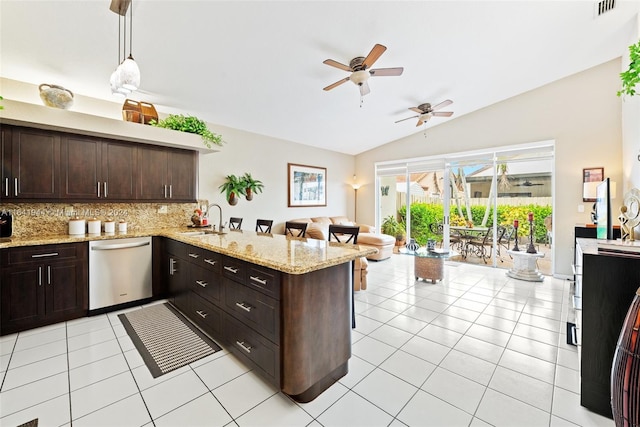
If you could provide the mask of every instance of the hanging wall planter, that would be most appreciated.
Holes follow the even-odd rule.
[[[219,187],[222,193],[225,193],[228,203],[233,206],[237,204],[239,196],[246,195],[246,185],[243,179],[232,174],[225,177],[226,181],[221,185]]]
[[[254,193],[261,193],[264,187],[262,182],[253,178],[250,173],[245,173],[241,179],[243,180],[245,187],[245,196],[247,201],[252,201]]]

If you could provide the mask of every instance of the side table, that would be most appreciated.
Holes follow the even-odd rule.
[[[513,267],[505,273],[510,277],[522,280],[540,282],[544,280],[544,276],[537,271],[537,259],[544,257],[544,253],[537,253],[533,254],[522,251],[517,251],[507,250],[508,254],[512,256],[513,260]]]
[[[414,256],[414,275],[416,280],[420,279],[430,280],[434,283],[439,280],[443,280],[444,264],[444,260],[453,257],[461,255],[457,252],[452,250],[445,252],[438,250],[429,251],[425,248],[420,248],[414,251],[404,248],[400,248],[399,253]]]

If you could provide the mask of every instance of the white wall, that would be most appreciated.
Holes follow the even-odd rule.
[[[221,205],[226,222],[229,216],[243,217],[243,229],[254,229],[256,218],[274,219],[274,233],[284,232],[284,220],[305,217],[347,215],[353,219],[354,207],[353,190],[351,184],[354,171],[354,157],[257,134],[213,125],[212,130],[222,134],[227,143],[222,147],[220,153],[200,155],[199,176],[199,197]],[[293,163],[327,168],[327,207],[288,207],[287,184],[288,186],[287,163]],[[241,199],[236,206],[230,206],[218,188],[223,182],[225,176],[231,174],[240,175],[250,172],[254,178],[263,182],[265,191],[254,196],[251,202]]]
[[[555,215],[554,219],[555,237],[554,273],[562,275],[572,275],[571,264],[573,260],[573,228],[576,223],[589,223],[590,204],[582,202],[582,168],[604,166],[605,174],[617,182],[622,182],[621,100],[615,95],[619,87],[620,58],[526,93],[436,126],[435,118],[425,137],[423,131],[356,156],[356,174],[369,178],[359,190],[358,211],[361,222],[372,223],[375,219],[375,200],[374,162],[435,155],[493,147],[548,140],[556,140],[555,176]],[[619,195],[613,208],[617,213],[622,199]],[[584,205],[585,213],[578,213],[578,205]]]

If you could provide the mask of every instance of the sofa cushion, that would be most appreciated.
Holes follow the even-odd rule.
[[[340,225],[352,226],[356,224],[354,222],[349,220],[346,216],[336,216],[334,217],[330,217],[330,219],[333,224]]]
[[[305,236],[309,238],[320,240],[327,240],[328,232],[328,225],[317,223],[308,223]]]
[[[324,216],[320,217],[314,217],[310,219],[315,223],[328,224],[332,224],[331,218]]]

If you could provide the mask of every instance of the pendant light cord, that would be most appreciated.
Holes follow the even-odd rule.
[[[132,14],[133,6],[133,2],[131,1],[129,8],[130,6],[130,52],[129,56],[132,56],[132,33],[133,21]]]

